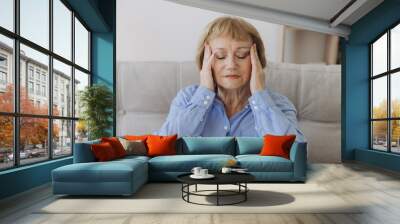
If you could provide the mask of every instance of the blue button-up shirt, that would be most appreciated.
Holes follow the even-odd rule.
[[[204,87],[197,85],[191,85],[179,91],[179,92],[172,102],[168,116],[160,130],[153,134],[166,135],[178,134],[179,137],[186,136],[249,136],[253,137],[262,136],[266,134],[277,135],[282,135],[295,134],[297,142],[305,142],[306,140],[304,136],[298,127],[297,123],[296,110],[294,106],[287,97],[267,89],[254,93],[248,100],[248,104],[239,112],[234,115],[229,119],[226,113],[223,102],[216,97],[216,93]]]

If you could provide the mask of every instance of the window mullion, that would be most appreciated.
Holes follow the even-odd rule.
[[[48,99],[49,108],[48,112],[50,117],[49,116],[48,123],[48,145],[49,159],[52,159],[53,157],[53,117],[52,119],[53,113],[53,96],[52,98],[53,92],[52,93],[53,85],[53,56],[49,54],[49,61],[48,82],[49,84],[48,89],[49,93],[48,95],[49,101]],[[50,52],[53,52],[53,0],[49,0],[49,48]]]
[[[71,36],[72,34],[71,43],[72,48],[71,51],[72,59],[71,74],[71,92],[72,90],[71,99],[71,114],[72,112],[71,117],[75,118],[75,19],[74,21],[75,16],[75,12],[73,10],[71,16],[72,29]],[[72,155],[74,154],[75,132],[75,128],[77,120],[73,120],[71,126],[72,126],[71,135],[71,145]]]
[[[369,126],[370,124],[369,129],[370,134],[369,135],[370,139],[369,143],[371,151],[373,148],[373,140],[374,142],[373,135],[373,120],[372,122],[373,116],[373,81],[372,77],[373,67],[373,57],[372,59],[373,53],[373,48],[371,44],[369,47],[370,52],[369,59],[370,64],[369,69],[370,69],[369,74],[369,83],[370,89],[369,94],[369,117],[370,119]]]
[[[387,104],[387,108],[388,112],[387,113],[388,118],[391,118],[391,74],[390,72],[387,76],[387,99],[388,97]],[[387,71],[390,71],[390,29],[389,30],[387,33],[387,48],[388,46],[387,53]],[[389,120],[388,120],[387,124],[388,140],[388,152],[391,152],[391,122],[393,121]]]
[[[14,75],[14,111],[15,115],[18,115],[20,112],[20,107],[19,103],[20,99],[20,42],[18,38],[15,38],[14,41],[14,69],[13,67]],[[20,142],[20,120],[19,116],[18,116],[14,116],[14,136],[13,134],[14,142],[14,166],[19,166],[20,162],[20,155],[19,151],[20,147],[19,148]],[[20,0],[14,0],[14,29],[17,35],[19,35],[20,29]]]

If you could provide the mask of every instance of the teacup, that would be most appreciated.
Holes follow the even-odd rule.
[[[208,169],[201,169],[200,172],[200,176],[207,176],[208,174]]]
[[[198,176],[202,174],[200,173],[202,169],[202,167],[194,167],[195,168],[192,168],[191,172],[195,175],[197,175]]]
[[[233,170],[231,168],[227,167],[222,167],[222,168],[221,172],[224,173],[229,173]]]

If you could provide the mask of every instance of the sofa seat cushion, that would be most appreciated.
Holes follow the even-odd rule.
[[[52,173],[53,177],[53,181],[62,182],[131,182],[133,176],[142,176],[147,179],[147,162],[139,159],[120,159],[122,160],[117,160],[105,162],[100,162],[80,163],[72,164],[57,168]]]
[[[136,161],[134,160],[146,162],[150,159],[150,157],[144,156],[132,155],[131,155],[124,157],[113,161],[113,162],[120,161],[128,162],[128,163],[132,161]]]
[[[183,155],[165,156],[161,156],[155,157],[149,160],[149,170],[153,172],[157,171],[170,172],[190,172],[193,167],[200,167],[208,169],[213,172],[219,171],[227,162],[227,161],[231,159],[236,159],[232,155],[214,154],[204,154],[202,155]]]
[[[240,155],[236,156],[237,161],[238,159],[239,165],[243,168],[247,168],[249,172],[293,172],[293,164],[291,160],[286,159],[282,157],[272,156],[262,156],[255,154],[250,154],[248,155]]]

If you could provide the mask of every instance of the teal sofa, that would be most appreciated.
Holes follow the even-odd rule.
[[[262,156],[258,155],[263,145],[263,137],[184,137],[177,140],[177,155],[152,157],[142,156],[128,156],[121,159],[104,162],[96,162],[90,148],[91,144],[98,143],[98,141],[93,141],[75,144],[73,163],[56,169],[52,171],[52,185],[54,194],[83,195],[132,195],[142,186],[148,182],[176,181],[178,175],[189,172],[194,167],[199,166],[208,169],[212,172],[219,172],[228,160],[235,159],[242,168],[247,168],[250,173],[254,175],[257,182],[305,182],[307,165],[307,144],[296,142],[291,146],[290,159],[273,156]]]

